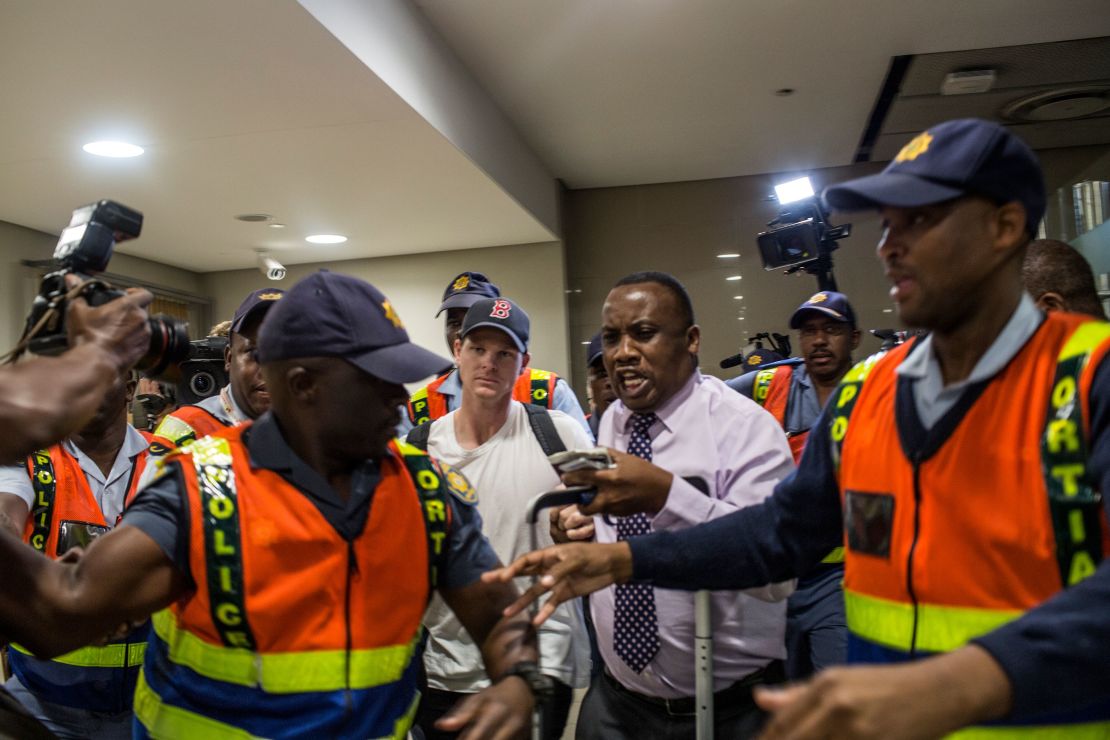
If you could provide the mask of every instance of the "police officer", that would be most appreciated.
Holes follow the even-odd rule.
[[[587,348],[587,396],[590,409],[590,413],[587,418],[592,436],[596,440],[602,416],[611,403],[618,399],[603,363],[603,354],[600,331],[592,337]]]
[[[36,550],[51,558],[62,557],[110,530],[118,522],[127,503],[134,497],[147,455],[148,438],[128,424],[125,412],[136,381],[125,376],[105,397],[96,416],[85,427],[62,442],[32,453],[23,465],[0,467],[0,511],[4,512],[7,528]],[[131,699],[146,643],[146,625],[133,632],[126,630],[105,645],[81,648],[53,660],[37,660],[20,645],[11,645],[10,664],[14,674],[5,687],[60,738],[129,738],[131,734]]]
[[[766,738],[934,738],[980,722],[974,736],[1104,737],[1110,735],[1110,691],[1104,678],[1110,659],[1110,564],[1104,560],[1107,502],[1097,492],[1110,486],[1110,327],[1082,315],[1039,312],[1020,282],[1023,254],[1045,210],[1042,172],[1030,148],[1002,126],[974,118],[941,123],[911,140],[882,173],[830,187],[824,197],[840,210],[877,208],[884,222],[878,250],[902,321],[929,332],[851,370],[812,431],[799,468],[764,504],[708,524],[607,546],[565,545],[530,555],[491,579],[551,569],[542,587],[555,589],[555,601],[634,577],[664,588],[738,588],[806,570],[846,537],[845,584],[850,662],[889,664],[832,669],[781,692],[760,692],[759,703],[775,713]]]
[[[829,397],[852,366],[852,351],[858,347],[860,336],[855,313],[846,296],[836,291],[821,291],[808,298],[790,317],[790,328],[798,332],[802,357],[740,376],[726,383],[760,404],[774,416],[786,433],[796,462],[800,460],[807,436]],[[789,598],[787,617],[787,677],[794,681],[830,666],[843,663],[846,656],[847,639],[841,581],[843,577],[843,548],[838,547],[810,572],[799,578],[797,589]]]
[[[257,340],[262,321],[270,309],[284,294],[283,289],[265,288],[251,292],[238,307],[231,322],[225,353],[225,366],[230,382],[217,393],[195,404],[184,405],[164,417],[155,430],[152,451],[153,455],[160,456],[181,445],[225,428],[256,418],[269,409],[270,399],[257,357]]]
[[[479,300],[501,297],[500,289],[483,274],[476,272],[465,272],[456,276],[448,285],[436,316],[445,313],[444,335],[449,352],[453,354],[466,311]],[[585,428],[589,428],[577,399],[567,383],[553,372],[525,367],[513,388],[513,400],[539,405],[545,408],[558,410],[572,417]],[[435,420],[458,408],[461,403],[461,384],[457,371],[452,369],[417,391],[409,398],[402,421],[398,428],[398,436],[405,436],[413,426]]]
[[[45,560],[7,533],[0,533],[0,556],[6,564],[4,588],[0,593],[0,631],[46,657],[86,644],[117,624],[157,612],[135,695],[135,737],[170,738],[404,737],[416,708],[414,651],[429,594],[438,590],[482,648],[486,668],[496,683],[459,705],[440,725],[449,730],[469,726],[475,737],[516,738],[527,727],[536,675],[534,633],[523,620],[499,617],[515,589],[479,583],[478,570],[497,562],[484,538],[464,480],[419,451],[391,439],[406,381],[428,376],[444,360],[412,344],[389,301],[371,285],[347,276],[321,271],[299,282],[279,304],[259,338],[260,361],[273,399],[272,410],[253,423],[222,430],[166,457],[162,474],[138,495],[119,527],[95,541],[78,566]]]

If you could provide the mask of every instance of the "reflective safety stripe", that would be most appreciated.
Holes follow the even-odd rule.
[[[172,415],[167,415],[160,423],[154,432],[155,436],[171,440],[175,444],[180,445],[182,441],[189,441],[196,438],[196,433],[192,426]]]
[[[916,608],[916,650],[930,652],[947,652],[961,647],[974,638],[987,633],[1023,615],[1022,610],[1001,610],[920,604]],[[910,604],[865,595],[845,589],[844,594],[848,630],[853,634],[874,643],[908,653],[914,638],[915,624],[915,607]]]
[[[1104,740],[1110,736],[1110,722],[1095,722],[1070,725],[1010,726],[974,727],[964,729],[946,736],[947,740],[1006,740],[1010,738],[1025,740]]]
[[[187,667],[212,680],[258,688],[274,694],[366,689],[398,681],[412,658],[417,640],[407,644],[350,651],[349,682],[347,681],[347,652],[343,649],[276,653],[257,653],[241,648],[225,647],[209,643],[178,626],[171,612],[163,609],[152,617],[155,632],[166,644],[169,658],[173,663]]]
[[[840,546],[831,551],[821,562],[825,564],[830,564],[843,563],[845,559],[844,552],[844,547]]]
[[[51,661],[77,667],[110,668],[137,667],[142,664],[147,646],[146,642],[112,644],[100,647],[85,647],[50,659]],[[12,643],[11,648],[21,653],[34,657],[32,653],[20,645]]]
[[[146,683],[144,676],[141,672],[138,678],[134,700],[134,714],[152,737],[161,739],[180,738],[210,738],[214,740],[251,740],[254,736],[243,730],[165,703],[160,698]]]
[[[420,425],[431,420],[429,411],[428,394],[428,388],[424,387],[412,394],[406,406],[409,420],[413,425]]]
[[[149,735],[160,740],[192,740],[199,737],[208,740],[255,740],[255,736],[244,730],[164,702],[147,684],[144,675],[139,673],[134,699],[134,713]],[[373,740],[401,740],[405,738],[413,722],[421,696],[417,694],[406,713],[395,722],[392,735]]]

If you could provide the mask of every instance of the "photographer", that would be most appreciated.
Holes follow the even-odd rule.
[[[150,334],[145,308],[153,298],[146,290],[131,289],[122,297],[92,308],[81,297],[69,301],[65,320],[70,349],[56,357],[39,357],[11,366],[0,367],[0,427],[6,431],[0,437],[0,460],[14,461],[51,444],[79,429],[92,419],[110,389],[119,382],[120,374],[136,363],[149,350]],[[66,278],[66,286],[71,289],[79,285],[80,279],[72,275]]]
[[[163,418],[155,430],[150,452],[156,456],[161,456],[186,443],[213,433],[221,429],[255,419],[270,408],[270,398],[257,357],[257,337],[263,319],[269,310],[285,294],[280,288],[267,288],[254,291],[245,298],[236,311],[229,327],[229,339],[224,352],[225,362],[224,367],[230,382],[216,394],[194,404],[184,405]]]

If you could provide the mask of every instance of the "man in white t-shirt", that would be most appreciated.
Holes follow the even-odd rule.
[[[557,437],[564,449],[584,449],[593,445],[579,422],[561,412],[528,407],[512,399],[513,384],[530,359],[527,349],[530,325],[528,315],[515,303],[502,297],[480,300],[467,311],[459,338],[454,341],[454,353],[463,391],[460,408],[410,433],[410,442],[426,447],[433,456],[463,473],[477,492],[484,533],[504,563],[532,549],[533,543],[551,544],[547,521],[535,524],[535,541],[525,518],[527,504],[534,495],[560,486],[560,478],[548,462],[540,437]],[[424,616],[430,638],[424,655],[428,681],[417,722],[430,740],[455,736],[434,729],[433,723],[462,696],[489,686],[479,651],[455,617],[437,595]],[[572,687],[586,687],[589,673],[589,646],[576,604],[566,604],[539,631],[542,673],[555,680],[555,693],[544,709],[544,738],[560,738],[571,704]]]

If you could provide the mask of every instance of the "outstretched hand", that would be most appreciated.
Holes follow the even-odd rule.
[[[507,566],[482,574],[482,580],[487,583],[499,581],[506,582],[521,576],[539,576],[538,581],[504,611],[504,615],[511,616],[520,613],[545,593],[550,592],[551,596],[539,609],[533,620],[537,627],[553,614],[558,605],[569,600],[630,579],[632,574],[632,561],[631,548],[624,541],[610,544],[588,544],[578,543],[559,545],[532,552],[522,556]]]
[[[625,452],[608,449],[615,467],[599,470],[585,469],[566,473],[561,478],[567,486],[583,485],[595,488],[599,491],[589,505],[579,507],[582,515],[608,514],[618,516],[626,516],[638,513],[656,514],[665,506],[674,477],[672,473],[643,459]]]
[[[487,738],[494,740],[507,740],[526,737],[531,725],[531,714],[534,704],[534,698],[526,683],[519,676],[510,676],[497,682],[480,692],[466,697],[435,723],[437,728],[446,732],[462,732],[458,740],[475,740]]]

